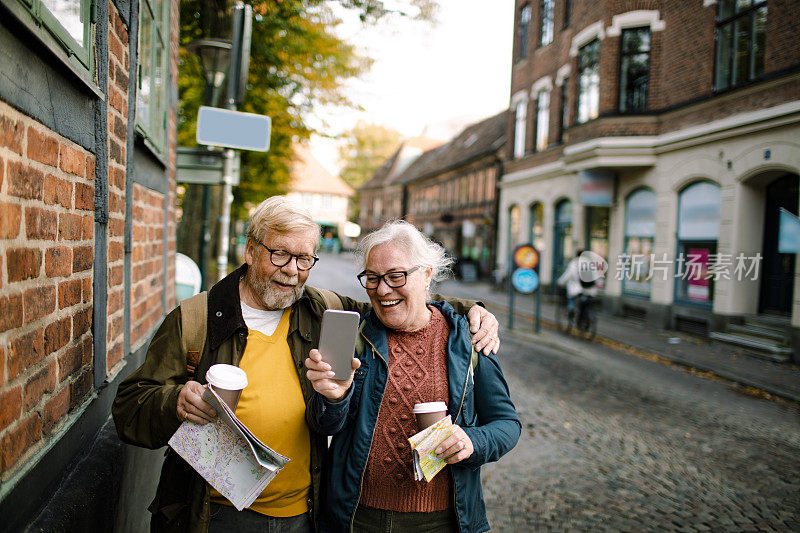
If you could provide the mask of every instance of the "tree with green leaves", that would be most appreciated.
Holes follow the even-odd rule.
[[[269,152],[243,152],[240,186],[234,188],[233,219],[246,220],[249,208],[269,196],[286,192],[294,143],[306,141],[314,131],[308,119],[319,106],[327,105],[358,107],[344,92],[344,81],[362,74],[370,67],[370,59],[359,55],[354,46],[335,35],[342,11],[356,13],[364,23],[373,23],[386,17],[395,16],[432,20],[437,4],[432,0],[410,0],[385,2],[381,0],[250,0],[254,14],[247,92],[238,110],[270,116],[273,121]],[[184,47],[189,43],[202,38],[230,38],[232,3],[228,0],[183,0],[180,5],[180,54],[178,140],[180,146],[193,146],[198,108],[205,102],[205,84],[198,58]],[[191,223],[179,225],[178,243],[180,251],[198,260],[200,235],[197,222],[201,218],[202,206],[200,186],[187,186],[182,197],[183,218]],[[211,204],[219,205],[218,199]]]

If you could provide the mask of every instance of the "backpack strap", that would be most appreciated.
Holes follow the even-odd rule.
[[[317,290],[324,301],[327,309],[343,310],[343,305],[340,296],[332,291],[326,289],[314,287]]]
[[[208,306],[207,297],[207,290],[181,301],[181,342],[183,350],[186,355],[186,367],[187,379],[194,380],[198,363],[203,352],[207,334],[207,310]]]

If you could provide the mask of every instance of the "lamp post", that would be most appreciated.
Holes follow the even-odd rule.
[[[206,90],[205,94],[207,105],[217,107],[221,91],[220,90],[228,74],[231,50],[231,42],[219,39],[199,39],[186,45],[186,49],[198,56],[201,66],[206,85]]]
[[[205,94],[206,105],[217,107],[221,94],[221,89],[229,70],[231,50],[231,42],[219,39],[199,39],[186,45],[186,49],[198,56],[206,85]],[[208,214],[210,207],[210,187],[206,183],[203,187],[203,202],[202,233],[199,252],[199,267],[204,285],[207,271],[206,250],[211,238],[208,220]]]
[[[245,94],[250,51],[250,43],[252,28],[252,7],[237,0],[233,6],[232,23],[232,42],[215,39],[207,39],[196,41],[191,48],[200,58],[204,73],[207,87],[212,92],[212,98],[216,101],[221,86],[227,74],[227,95],[224,108],[235,113],[239,102]],[[228,260],[231,204],[233,199],[232,190],[235,152],[232,147],[241,148],[241,142],[231,144],[229,140],[216,138],[223,141],[220,145],[225,146],[222,182],[222,200],[219,221],[219,236],[217,266],[218,274],[220,280],[227,275]]]

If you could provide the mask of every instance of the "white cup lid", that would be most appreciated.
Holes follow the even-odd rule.
[[[246,387],[248,383],[247,376],[244,370],[234,365],[222,364],[215,364],[210,367],[206,374],[207,381],[215,388],[227,390],[240,390]]]
[[[418,403],[414,405],[413,412],[415,414],[431,413],[445,411],[446,413],[447,407],[445,402],[439,401],[438,402],[434,402]]]

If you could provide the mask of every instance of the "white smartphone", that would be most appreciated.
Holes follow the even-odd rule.
[[[330,364],[335,374],[334,379],[339,380],[348,380],[352,370],[352,360],[354,355],[360,315],[356,312],[340,310],[329,309],[324,312],[319,347],[322,360]]]

